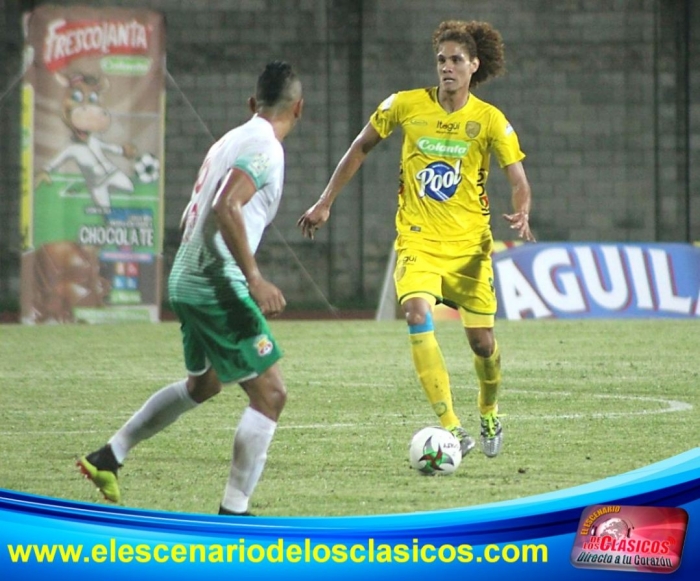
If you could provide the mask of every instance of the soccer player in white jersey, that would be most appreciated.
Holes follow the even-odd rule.
[[[80,469],[100,490],[107,501],[120,502],[117,472],[133,447],[167,427],[182,414],[219,393],[224,383],[239,383],[248,396],[250,404],[243,413],[235,433],[231,469],[218,514],[249,514],[249,501],[262,473],[278,420],[286,400],[286,390],[278,365],[281,353],[264,317],[280,314],[287,304],[281,291],[261,275],[254,256],[265,228],[274,218],[281,198],[284,174],[284,153],[281,143],[300,118],[303,106],[301,82],[289,64],[277,61],[268,64],[257,80],[256,95],[248,101],[254,115],[248,122],[230,131],[211,147],[202,164],[188,205],[182,217],[182,240],[169,277],[169,296],[173,309],[180,319],[187,377],[159,390],[98,450],[78,460]]]
[[[479,385],[478,404],[482,450],[489,458],[500,454],[504,435],[498,413],[498,391],[501,380],[500,353],[493,329],[497,309],[491,255],[493,243],[490,227],[490,209],[486,186],[492,153],[505,172],[511,187],[512,213],[503,216],[524,240],[535,241],[529,226],[531,193],[516,132],[501,111],[472,94],[471,89],[504,71],[504,54],[501,34],[486,22],[443,21],[432,35],[439,85],[397,93],[385,98],[342,158],[319,200],[298,221],[304,235],[313,238],[314,232],[328,220],[333,201],[359,168],[370,151],[397,128],[403,131],[398,197],[395,282],[398,300],[406,317],[414,366],[424,391],[441,424],[460,440],[463,456],[475,446],[475,440],[467,433],[454,409],[448,371],[434,332],[432,310],[436,303],[443,303],[458,310],[472,351]]]

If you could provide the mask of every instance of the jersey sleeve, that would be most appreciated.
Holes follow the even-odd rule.
[[[377,108],[370,118],[370,122],[374,128],[383,139],[390,135],[398,123],[398,115],[397,94],[395,93],[384,100]]]
[[[521,150],[517,134],[502,112],[496,111],[491,124],[491,148],[495,155],[501,168],[508,166],[525,158],[525,154]]]
[[[248,175],[254,184],[257,191],[260,190],[269,180],[274,171],[277,162],[275,154],[264,142],[249,142],[241,151],[234,162],[232,167],[242,171]]]

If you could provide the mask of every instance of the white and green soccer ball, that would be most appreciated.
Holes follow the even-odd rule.
[[[135,173],[141,183],[151,183],[157,181],[160,175],[160,162],[152,153],[143,153],[135,162],[134,167]]]
[[[462,458],[460,444],[456,437],[446,429],[439,427],[425,427],[415,433],[411,440],[409,450],[409,461],[412,468],[426,475],[443,475],[452,474],[460,465]]]

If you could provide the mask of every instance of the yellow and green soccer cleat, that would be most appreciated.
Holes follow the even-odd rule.
[[[115,503],[119,503],[121,499],[117,475],[117,471],[120,466],[116,460],[109,445],[107,445],[86,456],[79,458],[76,463],[84,477],[90,480],[100,491],[105,499]]]
[[[491,412],[486,414],[481,415],[481,443],[484,454],[488,457],[495,457],[500,453],[503,441],[503,431],[501,423],[496,412]]]

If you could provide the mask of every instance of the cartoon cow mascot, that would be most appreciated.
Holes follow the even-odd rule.
[[[111,124],[111,114],[101,103],[101,94],[110,86],[107,79],[79,73],[68,75],[57,73],[55,76],[59,83],[66,88],[62,106],[62,119],[71,132],[71,143],[44,167],[44,171],[39,173],[36,181],[37,187],[43,182],[51,183],[50,172],[55,171],[69,161],[76,163],[84,179],[86,186],[96,207],[100,209],[101,213],[107,214],[111,211],[110,193],[117,192],[133,193],[134,186],[130,178],[109,159],[107,153],[131,159],[135,157],[136,149],[132,144],[116,145],[101,140],[97,135],[106,132]]]

